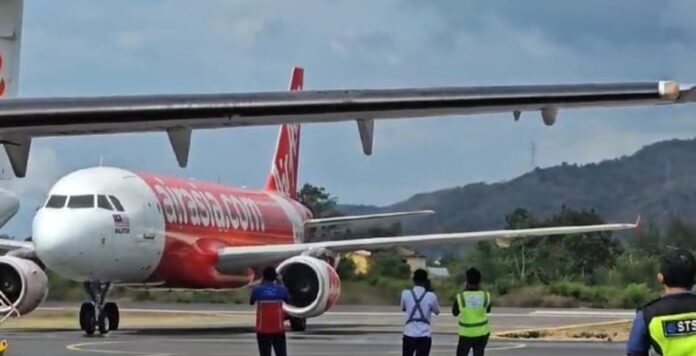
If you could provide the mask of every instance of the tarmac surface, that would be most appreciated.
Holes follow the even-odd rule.
[[[246,306],[175,304],[122,304],[121,310],[133,312],[157,310],[164,313],[189,313],[193,315],[229,315],[231,322],[227,325],[173,325],[165,327],[134,327],[126,325],[127,315],[124,316],[124,328],[104,336],[86,337],[77,329],[50,329],[12,330],[12,320],[0,330],[0,337],[11,342],[7,356],[74,355],[123,355],[146,356],[213,355],[257,355],[255,336],[253,332],[253,310]],[[401,333],[403,317],[396,307],[377,307],[341,306],[323,316],[309,321],[308,330],[303,333],[288,333],[288,349],[290,355],[397,355],[401,353]],[[518,330],[542,327],[552,327],[630,319],[633,312],[617,310],[582,310],[497,308],[491,315],[492,328],[496,331]],[[522,355],[559,355],[570,356],[591,354],[595,356],[623,354],[624,345],[618,343],[596,342],[559,342],[492,340],[487,349],[487,354]],[[432,355],[452,355],[456,348],[456,320],[444,309],[442,314],[433,321],[435,331]],[[52,304],[43,310],[76,310],[74,305]]]

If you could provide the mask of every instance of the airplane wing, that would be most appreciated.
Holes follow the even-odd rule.
[[[369,233],[375,229],[387,229],[404,220],[404,219],[434,214],[435,212],[431,210],[414,211],[374,214],[311,219],[304,222],[306,241],[325,241],[328,239],[346,238],[358,236]]]
[[[0,239],[0,252],[5,253],[12,251],[19,250],[33,250],[34,246],[32,242],[6,239]]]
[[[0,143],[4,144],[16,176],[25,176],[31,139],[35,137],[153,131],[167,131],[179,164],[183,167],[187,164],[192,129],[356,120],[365,153],[371,154],[374,119],[405,118],[507,112],[512,112],[517,121],[523,111],[540,111],[544,122],[549,126],[555,122],[558,109],[569,108],[669,104],[696,101],[696,90],[691,86],[681,87],[674,81],[657,81],[653,82],[590,84],[420,88],[361,90],[330,90],[226,94],[162,95],[58,98],[8,98],[0,101]]]
[[[638,226],[637,222],[633,224],[607,224],[580,226],[573,226],[489,231],[453,233],[371,238],[295,244],[229,247],[223,248],[219,250],[217,269],[222,273],[235,271],[250,266],[260,266],[277,263],[291,257],[304,254],[319,255],[327,251],[334,252],[347,252],[359,250],[375,250],[402,247],[413,247],[430,245],[517,238],[522,237],[575,234],[603,231],[613,231],[634,229]]]

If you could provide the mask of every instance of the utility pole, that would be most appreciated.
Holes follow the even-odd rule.
[[[531,170],[533,171],[537,166],[537,161],[536,163],[537,157],[537,146],[536,141],[532,140],[530,147],[530,158]]]

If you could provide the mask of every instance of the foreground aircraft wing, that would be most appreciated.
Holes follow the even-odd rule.
[[[388,229],[394,225],[404,221],[405,219],[434,214],[435,212],[431,210],[414,211],[361,215],[311,219],[305,222],[305,235],[308,241],[323,241],[342,237],[345,238],[352,236],[365,234],[376,229]]]
[[[8,98],[0,101],[0,143],[4,144],[16,176],[25,176],[32,137],[154,131],[167,131],[179,164],[183,167],[187,164],[192,129],[356,120],[365,153],[371,154],[375,119],[405,118],[511,112],[517,120],[523,111],[540,111],[543,120],[548,126],[555,122],[558,110],[565,108],[671,104],[696,101],[696,91],[690,86],[681,87],[673,81],[626,83],[464,87],[355,90],[332,90],[227,94],[159,95],[58,98]]]
[[[347,252],[359,250],[375,250],[402,247],[414,247],[428,245],[440,245],[448,243],[455,243],[507,239],[522,237],[575,234],[603,231],[613,231],[633,229],[637,227],[637,223],[632,224],[610,224],[523,229],[437,234],[359,239],[295,244],[272,245],[237,247],[227,247],[219,250],[217,269],[224,273],[238,270],[249,266],[259,266],[276,263],[291,257],[304,254],[313,255],[320,255],[326,252]]]
[[[34,246],[32,242],[26,241],[22,241],[7,239],[0,239],[0,252],[3,254],[7,252],[18,250],[33,250]]]

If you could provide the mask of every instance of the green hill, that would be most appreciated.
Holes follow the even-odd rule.
[[[672,217],[679,217],[688,222],[696,222],[696,139],[664,141],[644,147],[633,155],[586,165],[564,164],[548,168],[540,168],[508,181],[493,183],[477,183],[426,193],[420,193],[404,201],[385,207],[343,205],[339,208],[346,214],[432,209],[438,213],[434,216],[420,219],[406,226],[412,232],[455,231],[496,228],[504,226],[504,216],[517,208],[525,208],[541,218],[558,211],[563,204],[576,209],[593,209],[608,221],[633,221],[640,213],[644,220],[661,225],[665,223]]]

